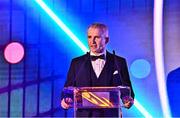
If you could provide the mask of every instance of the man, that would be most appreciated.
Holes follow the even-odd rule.
[[[117,56],[106,51],[106,46],[109,41],[108,29],[106,25],[98,23],[93,23],[95,24],[90,25],[88,29],[88,43],[90,50],[91,51],[82,56],[75,58],[72,60],[65,84],[65,87],[71,86],[82,87],[90,87],[111,86],[118,86],[122,85],[125,86],[129,86],[131,89],[131,97],[123,96],[122,97],[123,103],[126,108],[130,108],[131,107],[133,103],[134,95],[129,77],[126,61],[124,58]],[[118,109],[79,109],[76,114],[80,117],[117,117],[118,115]],[[71,105],[69,104],[73,101],[72,100],[71,98],[64,98],[64,95],[62,94],[61,106],[65,109],[68,109]]]

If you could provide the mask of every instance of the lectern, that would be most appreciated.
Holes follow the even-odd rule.
[[[64,90],[64,95],[65,97],[69,97],[73,99],[72,108],[73,106],[74,112],[74,117],[76,117],[76,113],[77,109],[87,109],[100,108],[98,109],[106,108],[110,108],[108,109],[114,108],[118,108],[119,114],[118,112],[119,117],[122,117],[122,113],[121,108],[122,106],[123,108],[121,98],[126,96],[130,96],[131,94],[131,92],[130,87],[126,86],[119,86],[117,87],[65,87]]]

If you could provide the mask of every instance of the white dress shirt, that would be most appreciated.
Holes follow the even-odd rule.
[[[95,73],[97,77],[98,79],[100,75],[102,70],[103,70],[105,64],[105,60],[103,59],[96,59],[95,61],[91,61],[92,66]],[[90,52],[90,55],[94,56],[98,56],[104,54],[106,53],[102,53],[98,55],[93,54],[95,53]],[[106,55],[105,54],[105,56],[106,56]]]

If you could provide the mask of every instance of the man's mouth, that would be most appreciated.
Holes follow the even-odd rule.
[[[96,45],[91,45],[92,48],[96,48],[98,46]]]

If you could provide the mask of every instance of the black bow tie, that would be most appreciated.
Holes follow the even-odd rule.
[[[99,56],[91,56],[93,55],[90,56],[92,61],[94,61],[98,59],[104,59],[105,61],[105,55],[103,54]]]

